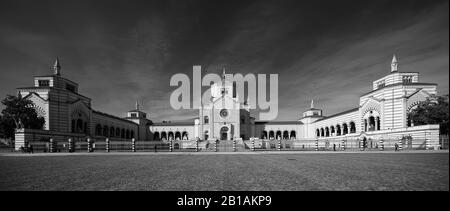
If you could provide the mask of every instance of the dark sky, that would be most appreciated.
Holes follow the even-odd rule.
[[[170,93],[176,88],[169,86],[170,77],[177,73],[186,73],[191,77],[193,64],[203,65],[203,73],[220,73],[223,66],[230,73],[279,73],[279,120],[296,119],[309,106],[310,100],[314,99],[316,107],[324,109],[324,115],[328,115],[358,106],[359,96],[371,90],[371,82],[389,73],[391,56],[396,53],[399,60],[399,70],[421,72],[421,81],[438,83],[438,94],[447,94],[449,90],[449,1],[426,0],[416,1],[396,0],[350,1],[346,0],[334,1],[313,0],[309,1],[218,0],[190,1],[186,0],[160,1],[63,1],[8,1],[0,0],[0,97],[15,93],[17,87],[32,86],[32,76],[49,74],[55,57],[59,56],[62,66],[62,75],[80,84],[80,93],[91,98],[95,109],[123,117],[126,111],[132,109],[136,99],[140,99],[143,108],[153,121],[191,119],[197,111],[173,111],[169,103]]]

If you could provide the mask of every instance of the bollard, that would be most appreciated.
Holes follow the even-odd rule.
[[[87,140],[87,151],[90,152],[92,151],[91,140],[89,137]]]
[[[198,138],[196,141],[196,152],[200,151],[199,150],[198,143]]]
[[[237,141],[233,140],[233,151],[236,152],[236,142]]]
[[[54,142],[53,138],[50,138],[50,141],[49,152],[55,152],[54,146]]]
[[[69,138],[68,141],[68,151],[69,153],[73,152],[73,142],[71,138]]]
[[[360,140],[360,149],[362,152],[364,148],[363,144],[364,146],[363,140]]]
[[[278,151],[281,151],[281,140],[279,140],[278,143]]]
[[[341,148],[344,152],[345,150],[345,142],[343,139],[341,142]]]
[[[252,146],[251,151],[255,151],[255,143],[253,138],[252,142]]]
[[[402,150],[402,140],[400,138],[399,143],[399,148],[398,146],[399,151]]]
[[[315,150],[318,151],[319,150],[318,141],[317,139],[315,142]]]
[[[215,152],[218,152],[217,146],[218,144],[218,140],[215,140]]]
[[[380,140],[380,150],[383,151],[384,149],[384,141],[382,140]]]
[[[110,143],[109,138],[106,138],[105,143],[106,141],[106,145],[105,148],[106,152],[110,152]]]
[[[173,144],[172,140],[170,141],[169,150],[171,152],[173,152]]]
[[[131,142],[132,140],[132,152],[136,152],[136,147],[135,138],[132,138]]]

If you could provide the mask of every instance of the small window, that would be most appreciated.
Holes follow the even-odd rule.
[[[382,82],[378,82],[377,86],[378,88],[379,89],[385,87],[385,81],[380,81]]]
[[[403,76],[402,80],[403,78],[403,82],[404,84],[408,84],[412,83],[412,76]]]
[[[39,80],[38,83],[40,87],[49,87],[49,80]]]
[[[312,113],[314,114],[312,115],[318,115],[320,114],[316,111]]]
[[[204,124],[209,124],[209,118],[210,117],[206,116],[204,118]]]
[[[135,113],[131,113],[131,117],[137,117],[137,114]]]

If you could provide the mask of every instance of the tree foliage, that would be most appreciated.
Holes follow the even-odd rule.
[[[449,134],[449,126],[448,128],[449,120],[449,95],[440,96],[429,98],[425,101],[419,103],[416,108],[411,111],[408,116],[411,121],[416,125],[439,124],[440,126],[440,130],[441,134]]]
[[[14,130],[20,128],[41,129],[45,123],[45,119],[43,117],[39,117],[33,107],[34,105],[32,101],[27,99],[22,98],[22,97],[19,93],[17,96],[9,95],[1,101],[5,106],[1,113],[0,124],[0,130],[6,138],[14,138]]]

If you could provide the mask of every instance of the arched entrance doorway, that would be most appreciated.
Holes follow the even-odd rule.
[[[228,127],[225,126],[221,128],[220,131],[220,139],[223,140],[228,140],[228,129],[229,131]]]

